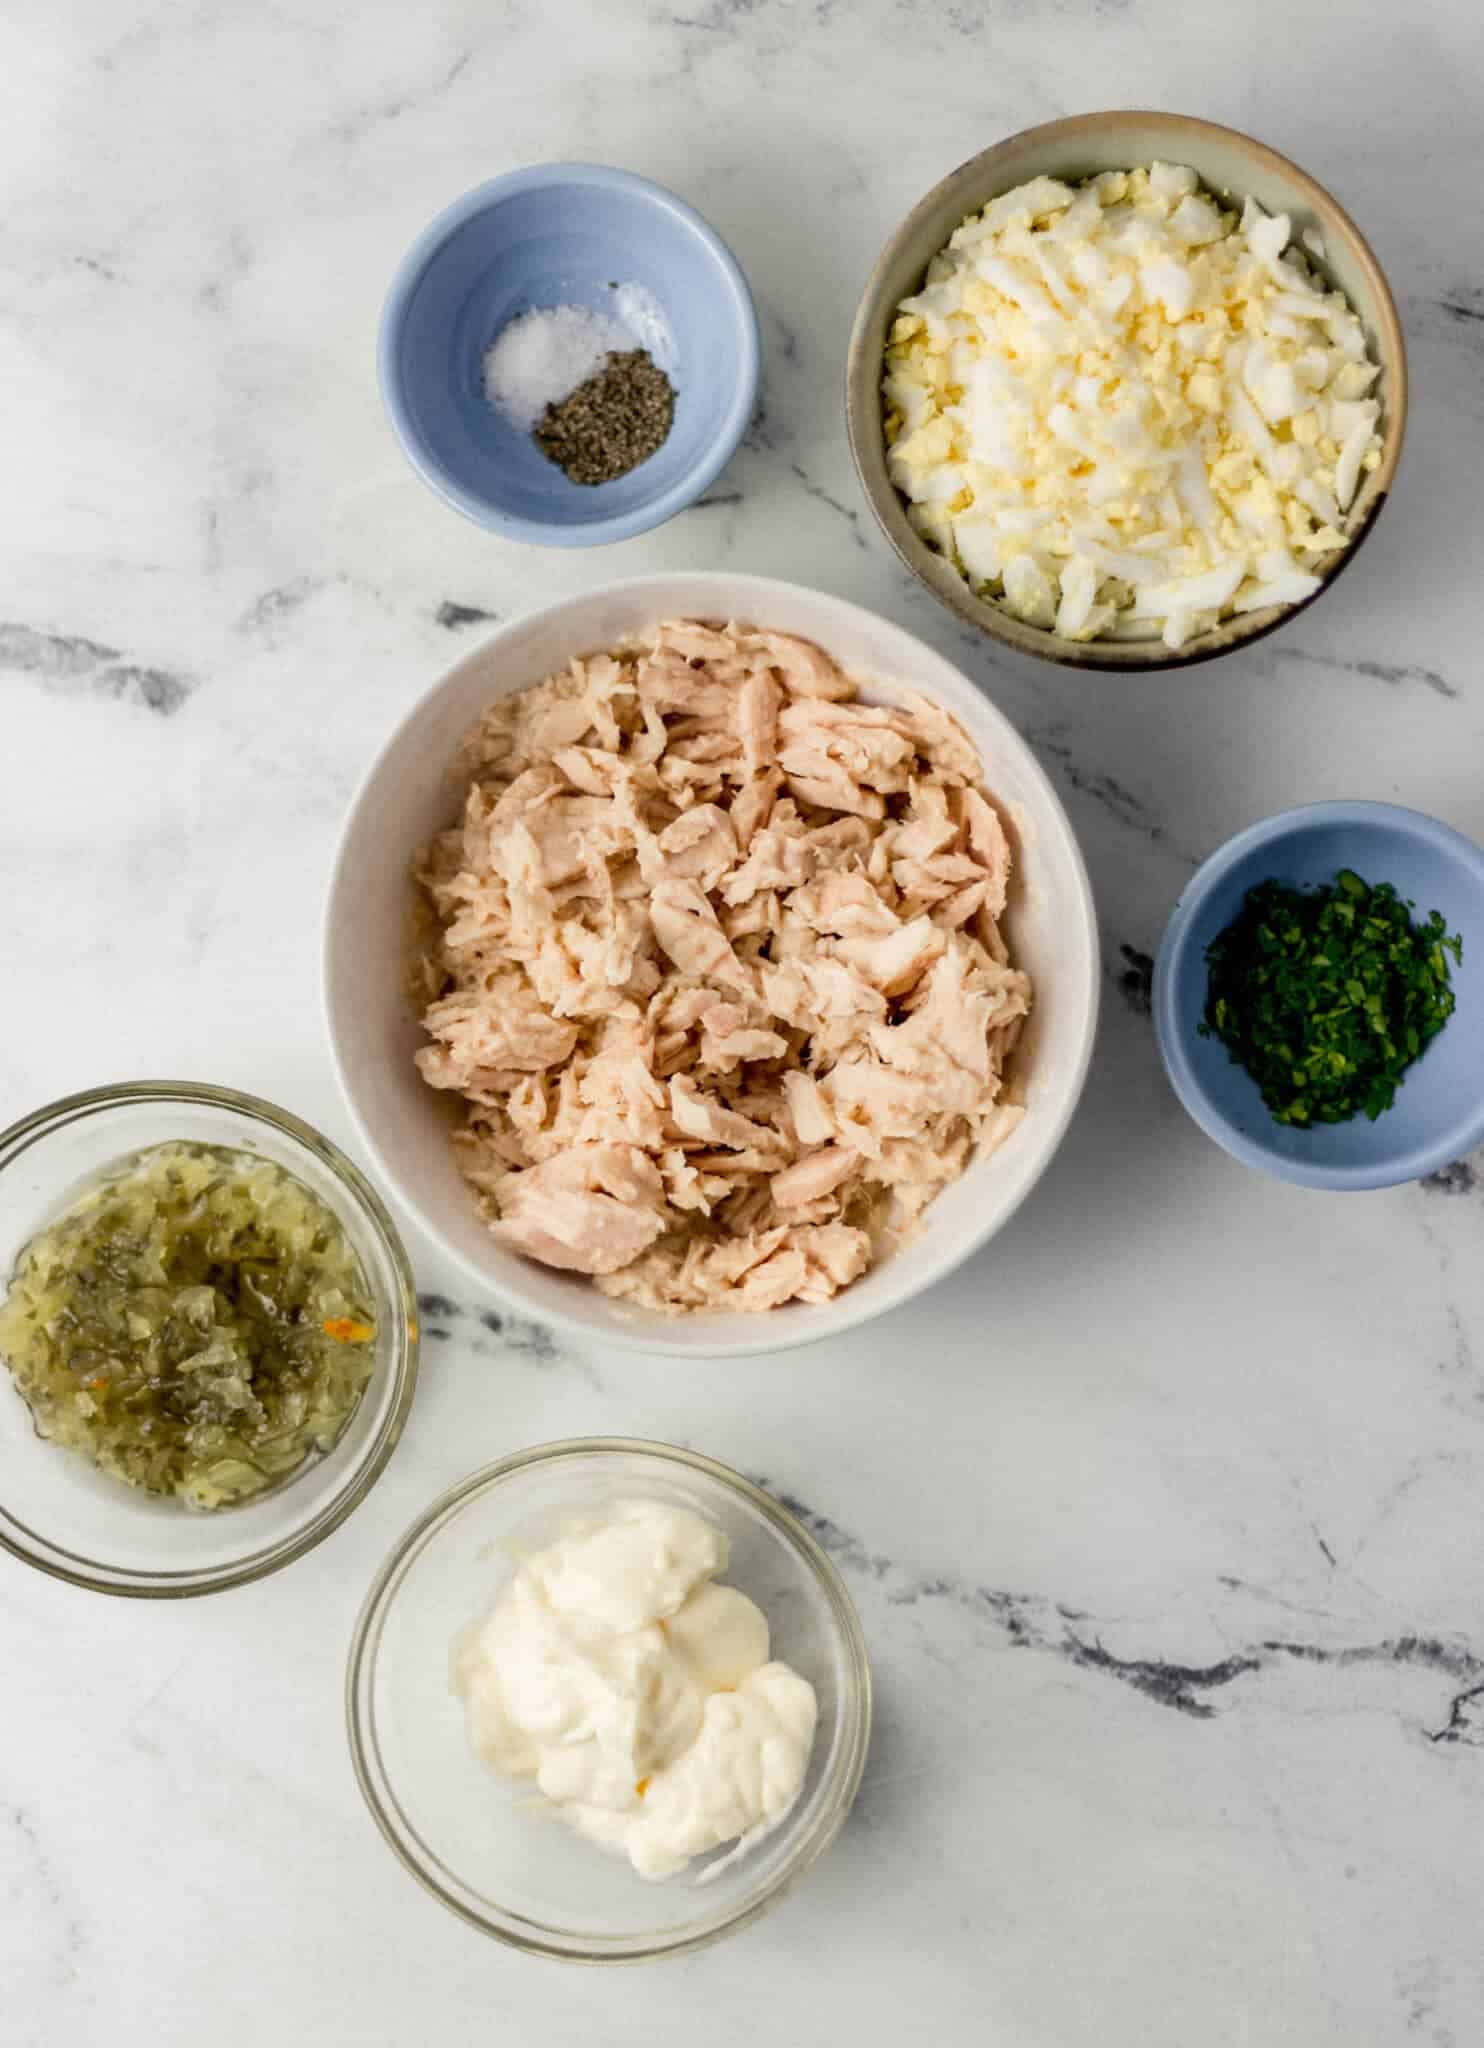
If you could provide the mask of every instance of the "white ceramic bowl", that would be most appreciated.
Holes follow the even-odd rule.
[[[837,597],[766,577],[700,572],[658,575],[607,586],[526,616],[503,628],[431,688],[384,745],[352,804],[335,861],[326,911],[323,988],[332,1051],[349,1107],[383,1178],[428,1234],[482,1287],[527,1314],[584,1338],[657,1352],[714,1357],[784,1349],[847,1331],[920,1293],[995,1235],[1038,1179],[1065,1132],[1084,1083],[1096,1025],[1099,967],[1095,914],[1084,864],[1061,802],[1028,746],[986,696],[946,660],[891,623]],[[481,1222],[447,1142],[457,1106],[422,1083],[411,1057],[424,1041],[404,992],[413,903],[408,871],[414,849],[457,817],[463,792],[449,772],[455,748],[487,703],[676,615],[759,624],[812,639],[861,681],[868,700],[890,703],[907,687],[938,701],[960,721],[979,751],[986,781],[1018,828],[1021,855],[1006,928],[1015,958],[1033,977],[1036,1006],[1011,1070],[1011,1090],[1028,1105],[1024,1122],[996,1154],[976,1163],[932,1205],[917,1237],[825,1306],[794,1304],[770,1312],[669,1318],[606,1298],[584,1279],[537,1266],[497,1244]]]

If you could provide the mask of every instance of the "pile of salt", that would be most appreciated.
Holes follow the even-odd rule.
[[[505,325],[484,357],[483,379],[486,398],[518,428],[530,432],[550,406],[561,401],[603,369],[610,353],[632,350],[635,336],[616,322],[577,305],[530,310]]]

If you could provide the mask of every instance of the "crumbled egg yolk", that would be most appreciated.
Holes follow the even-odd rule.
[[[1379,408],[1362,325],[1342,293],[1321,289],[1292,239],[1288,216],[1269,217],[1249,198],[1240,216],[1220,208],[1187,167],[1155,163],[1147,169],[1098,175],[1078,189],[1037,177],[964,222],[929,267],[923,290],[902,301],[890,334],[883,387],[889,470],[915,528],[979,590],[1027,622],[1072,639],[1161,637],[1173,649],[1226,616],[1297,602],[1318,588],[1324,559],[1347,545],[1346,524],[1362,475],[1380,464]]]

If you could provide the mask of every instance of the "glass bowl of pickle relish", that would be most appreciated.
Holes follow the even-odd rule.
[[[359,1505],[392,1454],[412,1402],[418,1363],[416,1294],[408,1259],[387,1210],[360,1172],[322,1135],[272,1103],[199,1083],[142,1082],[93,1090],[48,1106],[0,1133],[0,1547],[51,1574],[92,1589],[142,1597],[182,1597],[249,1582],[302,1556]]]

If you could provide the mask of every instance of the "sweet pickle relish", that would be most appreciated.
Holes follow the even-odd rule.
[[[364,1272],[344,1230],[326,1204],[282,1167],[248,1151],[172,1141],[123,1158],[22,1249],[0,1310],[0,1349],[42,1437],[86,1455],[101,1470],[144,1490],[205,1510],[242,1502],[281,1482],[338,1439],[373,1373],[376,1329]]]

